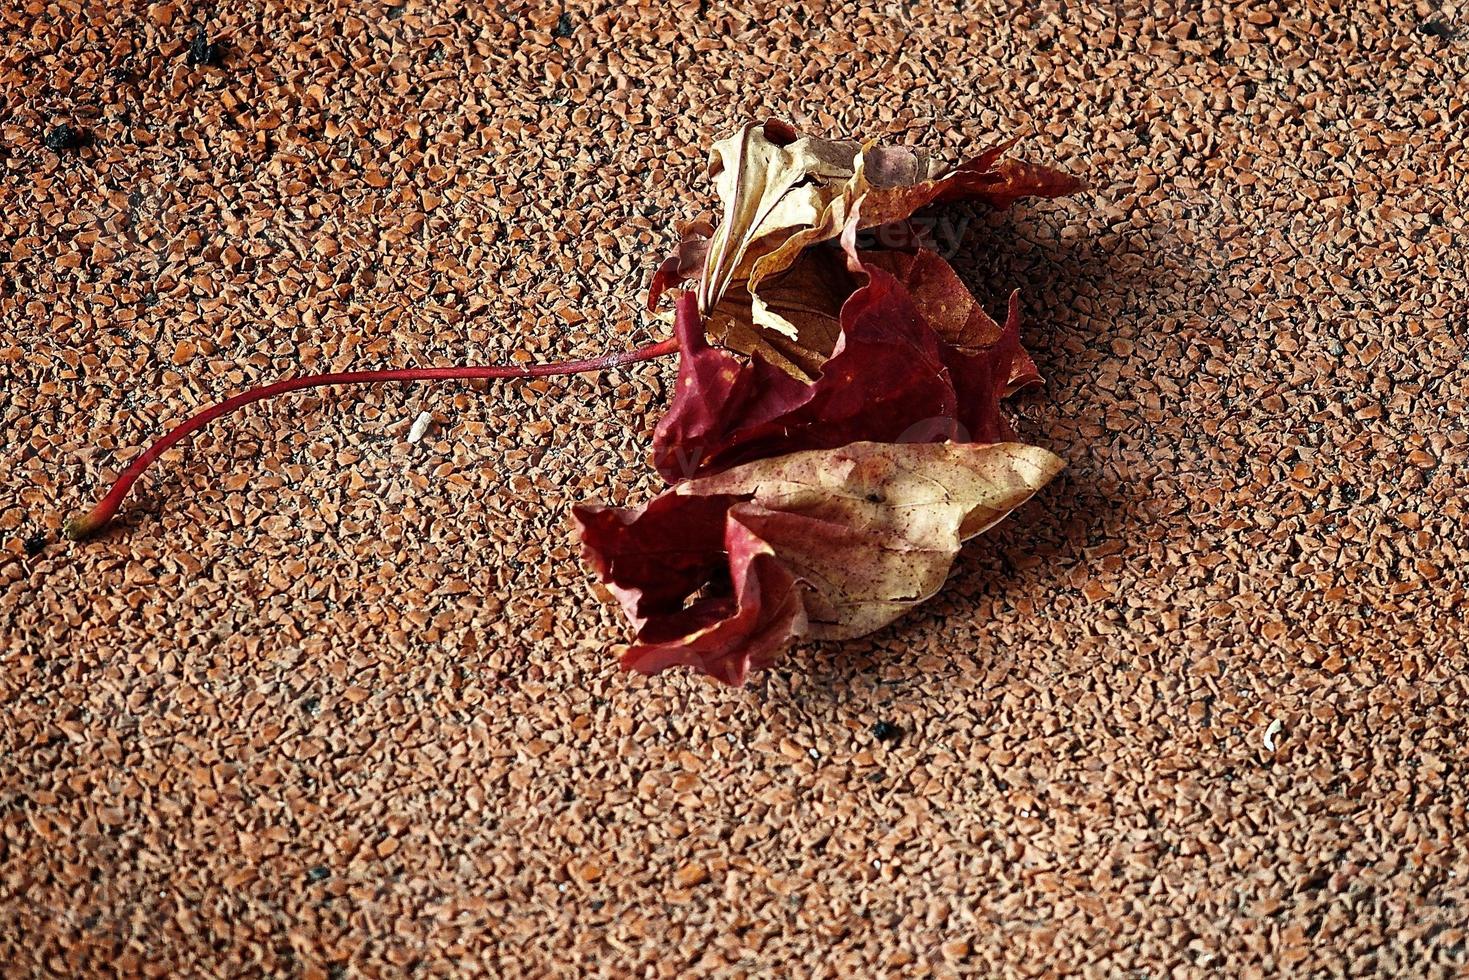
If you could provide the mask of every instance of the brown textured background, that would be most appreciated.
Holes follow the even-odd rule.
[[[654,4],[512,8],[490,3],[234,3],[11,3],[0,16],[0,365],[0,644],[0,960],[13,975],[561,976],[1445,976],[1464,968],[1469,891],[1465,614],[1467,9],[1450,4],[878,4]],[[148,475],[117,532],[78,547],[56,532],[161,427],[222,394],[308,369],[585,356],[659,335],[639,309],[646,276],[684,219],[712,203],[702,164],[709,140],[769,112],[826,135],[888,136],[960,157],[1003,135],[1023,136],[1017,155],[1070,168],[1093,183],[1079,199],[948,215],[968,230],[956,264],[994,310],[1019,286],[1046,388],[1019,406],[1021,432],[1070,460],[1060,481],[961,558],[947,591],[916,615],[860,643],[808,648],[738,692],[682,675],[626,677],[611,660],[625,629],[576,560],[566,509],[581,498],[639,502],[655,490],[645,447],[673,371],[667,362],[576,380],[324,392],[252,409],[214,428]],[[220,67],[185,62],[193,23],[228,44]],[[40,139],[63,120],[90,135],[89,147],[55,154]],[[425,408],[439,424],[418,446],[405,433]]]

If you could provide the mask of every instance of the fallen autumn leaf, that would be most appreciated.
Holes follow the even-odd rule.
[[[885,626],[939,590],[963,542],[989,529],[1046,484],[1065,464],[1047,450],[1015,443],[952,443],[908,444],[860,442],[834,449],[806,451],[752,462],[716,475],[683,482],[638,509],[581,505],[574,509],[586,557],[633,622],[638,641],[622,658],[625,667],[650,673],[675,665],[688,665],[732,685],[742,683],[749,670],[768,666],[788,644],[799,638],[838,640],[860,636]]]

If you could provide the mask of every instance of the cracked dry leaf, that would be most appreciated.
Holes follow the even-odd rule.
[[[574,507],[586,557],[622,605],[636,632],[636,642],[622,657],[623,666],[650,674],[674,665],[687,665],[729,684],[742,684],[749,670],[769,667],[790,643],[802,638],[833,640],[855,638],[887,625],[938,591],[963,543],[993,526],[1047,483],[1064,464],[1046,449],[1018,444],[905,444],[860,442],[834,449],[808,451],[752,462],[720,474],[683,483],[640,508]]]
[[[826,338],[792,312],[789,297],[801,287],[784,280],[812,246],[834,238],[858,215],[858,230],[904,221],[927,204],[958,200],[980,200],[1001,209],[1026,196],[1056,197],[1081,189],[1080,180],[1050,168],[1000,159],[1010,142],[991,149],[946,173],[921,150],[801,137],[786,124],[773,120],[761,125],[752,124],[717,144],[710,163],[725,211],[718,228],[687,227],[679,246],[657,271],[650,286],[649,309],[654,309],[663,291],[699,274],[698,295],[712,340],[760,355],[794,376],[810,380],[808,365],[825,357],[816,347]]]
[[[1065,464],[1043,448],[1014,443],[980,444],[863,443],[759,461],[676,487],[679,495],[749,495],[749,502],[735,506],[740,522],[756,534],[806,587],[805,600],[810,638],[836,640],[858,637],[885,626],[939,590],[962,543],[992,527],[1052,479]]]
[[[748,357],[708,344],[693,293],[681,295],[674,324],[680,347],[679,377],[671,406],[654,431],[654,465],[670,482],[723,469],[754,459],[864,440],[918,442],[941,440],[1001,442],[1014,436],[1000,409],[1001,398],[1040,378],[1034,363],[1019,345],[1019,298],[1013,294],[1004,326],[991,319],[944,260],[931,252],[857,251],[852,226],[843,237],[844,252],[823,247],[806,251],[796,269],[821,262],[820,272],[801,278],[792,300],[807,336],[826,335],[808,352],[780,349],[776,353],[822,358],[803,362],[809,383],[784,370],[772,355]],[[726,334],[726,347],[740,349],[743,338]]]
[[[833,141],[799,136],[791,127],[774,119],[762,124],[748,124],[739,132],[714,144],[709,169],[725,211],[710,238],[697,292],[703,312],[714,309],[735,278],[750,282],[760,259],[775,254],[797,233],[821,224],[837,201],[867,186],[862,159],[863,147],[856,141]],[[926,155],[903,148],[893,148],[881,155],[885,180],[926,179],[931,165]],[[790,265],[790,260],[764,270],[765,276]],[[808,243],[803,240],[794,251]]]
[[[851,303],[838,350],[822,368],[819,378],[808,385],[757,358],[747,358],[706,344],[692,293],[681,296],[675,330],[681,347],[679,377],[671,406],[654,431],[654,465],[670,482],[725,469],[743,462],[815,448],[832,448],[860,440],[894,441],[909,437],[914,426],[923,424],[927,440],[956,435],[953,425],[945,427],[936,420],[955,420],[959,405],[935,336],[890,278],[880,271],[859,299]]]

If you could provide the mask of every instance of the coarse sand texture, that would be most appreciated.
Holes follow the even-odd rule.
[[[1469,968],[1469,718],[1466,582],[1469,6],[1422,3],[627,3],[538,5],[429,1],[19,3],[0,8],[0,954],[6,976],[533,977],[1451,977]],[[1090,189],[1069,199],[941,209],[955,268],[995,316],[1021,290],[1025,340],[1047,385],[1013,400],[1016,431],[1069,464],[1043,492],[962,553],[940,595],[889,628],[848,644],[805,644],[737,690],[677,671],[646,679],[615,666],[628,627],[579,559],[569,509],[582,500],[635,506],[663,486],[649,463],[650,432],[673,392],[670,358],[572,378],[323,389],[248,407],[172,451],[141,480],[113,530],[76,544],[59,533],[151,439],[198,408],[252,386],[311,372],[584,358],[668,335],[643,309],[649,277],[687,220],[712,213],[708,143],[770,114],[813,134],[919,145],[950,162],[1014,136],[1012,155],[1080,175]]]

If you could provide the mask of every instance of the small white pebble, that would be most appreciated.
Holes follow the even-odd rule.
[[[1263,741],[1266,751],[1274,752],[1276,748],[1276,736],[1280,733],[1283,728],[1283,722],[1279,719],[1274,719],[1267,728],[1264,734]]]
[[[407,439],[410,444],[417,444],[422,440],[433,420],[431,413],[422,411],[411,426]]]

